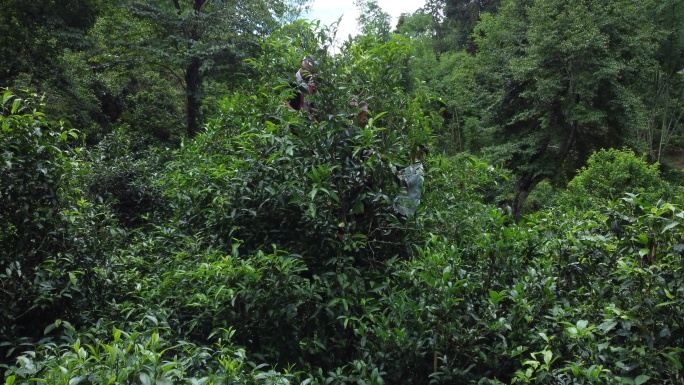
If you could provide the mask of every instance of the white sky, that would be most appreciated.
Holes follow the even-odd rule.
[[[342,20],[339,25],[337,37],[341,40],[346,40],[349,34],[353,36],[357,34],[356,20],[359,15],[359,11],[352,0],[313,0],[311,11],[303,17],[312,20],[320,20],[322,24],[329,25],[335,21],[341,16],[343,16]],[[392,18],[391,25],[394,30],[399,17],[403,13],[412,13],[421,7],[425,5],[425,0],[376,0],[383,11],[389,13]]]

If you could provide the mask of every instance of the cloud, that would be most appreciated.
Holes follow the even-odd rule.
[[[342,16],[342,19],[338,27],[338,39],[346,40],[349,35],[356,36],[358,32],[356,21],[359,15],[359,11],[352,1],[346,0],[314,0],[310,12],[304,17],[311,20],[320,20],[322,24],[329,25],[336,21]],[[377,0],[379,6],[392,17],[392,27],[396,26],[399,16],[403,13],[413,13],[419,8],[425,5],[425,0]]]
[[[359,16],[359,12],[352,2],[343,0],[336,2],[319,0],[315,0],[309,13],[305,18],[312,20],[320,20],[322,24],[329,25],[337,21],[340,17],[342,18],[338,27],[337,37],[345,41],[349,35],[354,35],[358,34],[356,20]]]
[[[379,5],[383,10],[391,15],[393,19],[393,28],[398,20],[399,16],[403,13],[412,13],[425,5],[425,0],[377,0]]]

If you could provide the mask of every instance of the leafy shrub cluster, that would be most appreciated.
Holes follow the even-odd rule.
[[[41,381],[52,384],[97,383],[121,384],[125,383],[156,384],[163,385],[179,383],[212,385],[229,383],[252,384],[283,384],[300,377],[300,373],[279,372],[266,369],[247,359],[244,349],[233,346],[229,339],[234,331],[224,330],[220,336],[213,337],[214,347],[201,347],[184,341],[173,345],[163,337],[166,333],[164,329],[151,330],[144,332],[126,332],[113,327],[111,335],[103,338],[91,332],[77,337],[72,324],[56,322],[64,327],[66,336],[63,342],[41,345],[37,351],[32,351],[18,357],[16,366],[9,368],[14,374],[8,376],[4,384],[31,384],[38,374]]]
[[[598,151],[589,158],[587,166],[582,168],[568,186],[569,193],[578,196],[587,196],[598,199],[616,200],[623,197],[626,192],[642,195],[647,201],[656,201],[666,194],[666,183],[660,179],[658,164],[648,165],[643,157],[637,158],[632,150],[626,150],[622,151],[614,149]]]
[[[84,161],[82,149],[78,147],[78,133],[50,121],[41,111],[41,99],[34,95],[21,98],[5,90],[2,97],[0,120],[0,158],[0,242],[2,249],[0,256],[0,305],[4,310],[0,320],[0,333],[3,337],[1,348],[3,353],[14,351],[21,344],[40,336],[40,330],[55,317],[83,321],[89,318],[90,304],[97,303],[105,289],[100,280],[104,274],[108,251],[117,243],[120,232],[104,204],[86,199],[81,181],[88,173],[88,167]]]
[[[2,267],[3,343],[10,355],[2,364],[7,384],[59,383],[252,384],[514,383],[603,384],[681,383],[684,312],[681,307],[684,211],[659,199],[662,193],[674,191],[661,181],[656,169],[623,150],[598,153],[552,206],[544,205],[516,224],[507,208],[513,188],[509,171],[492,166],[472,155],[432,156],[427,160],[423,202],[415,217],[398,220],[390,203],[400,190],[390,165],[406,165],[415,143],[428,143],[440,119],[423,108],[431,99],[420,91],[410,98],[403,92],[405,69],[389,63],[406,63],[410,51],[399,37],[379,46],[360,41],[349,45],[338,58],[321,55],[321,76],[312,115],[287,109],[283,100],[292,95],[286,82],[304,52],[285,38],[264,41],[264,56],[249,62],[259,80],[222,100],[204,132],[173,150],[137,149],[124,131],[116,132],[91,151],[79,150],[76,138],[6,94],[2,119]],[[367,100],[372,115],[366,127],[355,126],[351,117],[360,112],[350,101]],[[304,35],[303,41],[318,45],[325,36]]]

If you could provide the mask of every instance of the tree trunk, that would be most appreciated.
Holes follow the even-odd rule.
[[[188,137],[192,138],[196,136],[199,130],[200,118],[200,109],[202,104],[202,100],[199,94],[203,80],[200,71],[202,62],[198,56],[193,56],[186,68],[185,74],[186,96],[187,122],[187,131]],[[200,41],[202,36],[199,31],[200,15],[201,9],[207,0],[194,0],[193,5],[195,20],[190,30],[186,32],[188,37],[194,42]],[[181,15],[181,8],[178,0],[173,0],[174,6]],[[189,44],[188,49],[193,47]]]
[[[199,129],[200,119],[201,98],[199,96],[199,92],[202,82],[202,78],[200,72],[200,67],[201,63],[199,58],[193,57],[185,72],[186,92],[187,122],[187,131],[188,137],[192,138],[195,137]]]
[[[529,194],[539,182],[543,181],[543,177],[537,176],[533,176],[533,173],[528,171],[521,175],[516,184],[515,189],[515,196],[512,209],[513,211],[513,219],[517,222],[521,219],[523,211],[524,204]]]

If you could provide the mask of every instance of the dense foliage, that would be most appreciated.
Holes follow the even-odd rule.
[[[300,2],[127,1],[120,4],[79,2],[93,18],[72,27],[67,17],[57,30],[85,34],[88,44],[79,47],[60,33],[35,68],[57,64],[54,77],[37,69],[17,70],[25,58],[17,56],[2,81],[27,87],[3,91],[0,108],[0,366],[7,384],[396,384],[508,383],[605,384],[683,383],[684,175],[675,164],[662,171],[670,143],[680,141],[679,32],[671,29],[681,13],[675,0],[650,9],[651,1],[477,1],[428,1],[424,10],[403,17],[394,34],[376,1],[359,1],[363,34],[340,43],[332,27],[307,22],[277,23]],[[406,189],[395,175],[409,165],[417,145],[429,145],[420,205],[415,215],[398,216],[392,201]],[[315,93],[304,96],[313,109],[295,111],[285,104],[294,95],[293,75],[305,55],[315,62]],[[10,2],[0,28],[15,25],[28,7]],[[52,32],[39,29],[23,35],[44,43]],[[6,42],[1,52],[30,52]]]

